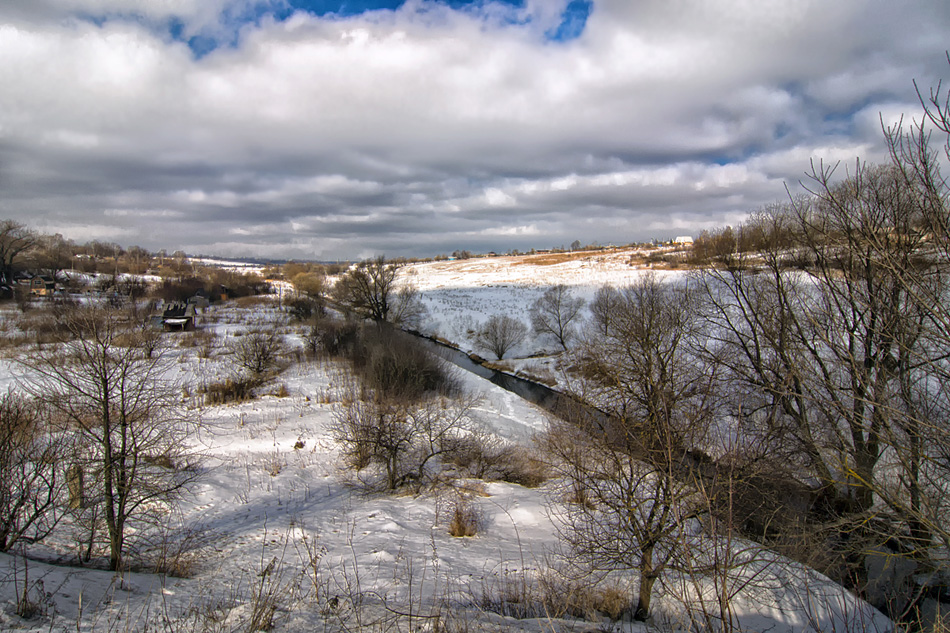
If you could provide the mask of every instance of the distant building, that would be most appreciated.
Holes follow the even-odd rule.
[[[196,317],[196,309],[193,303],[174,302],[165,305],[160,321],[162,328],[166,331],[189,331],[195,329]]]
[[[42,275],[38,275],[30,280],[30,295],[48,297],[54,294],[56,287],[55,281],[52,276]]]
[[[16,283],[22,288],[27,289],[30,295],[35,296],[47,297],[53,295],[56,288],[56,284],[53,276],[34,274],[29,272],[17,273]]]
[[[678,236],[673,239],[672,243],[675,244],[682,245],[689,244],[693,244],[693,238],[690,236]]]

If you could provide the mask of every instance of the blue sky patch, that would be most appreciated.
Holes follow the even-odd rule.
[[[112,20],[126,20],[139,22],[158,33],[162,33],[189,46],[194,56],[199,59],[219,48],[238,46],[240,30],[245,26],[260,24],[262,20],[269,18],[282,22],[300,10],[319,17],[334,16],[345,18],[356,16],[370,11],[397,10],[405,4],[405,0],[259,0],[254,4],[237,9],[228,6],[220,17],[220,24],[224,29],[216,29],[214,33],[189,33],[181,18],[174,17],[160,24],[155,24],[136,14],[114,13],[99,15],[84,14],[80,18],[101,26]],[[563,12],[558,26],[546,32],[545,37],[550,41],[563,42],[575,39],[582,34],[593,6],[593,0],[571,0]],[[526,0],[429,0],[456,10],[476,13],[488,5],[500,5],[517,9],[524,8]],[[524,24],[512,17],[510,25]]]
[[[592,0],[572,0],[567,6],[562,14],[561,22],[557,28],[547,33],[548,38],[553,41],[569,41],[577,38],[582,34],[585,27],[593,6]]]

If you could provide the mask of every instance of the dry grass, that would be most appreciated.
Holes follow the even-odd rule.
[[[517,374],[517,375],[538,383],[546,385],[550,387],[555,387],[557,383],[557,379],[553,371],[547,366],[539,362],[534,362],[525,365]]]
[[[525,447],[515,445],[507,448],[499,465],[497,478],[508,483],[514,483],[529,488],[538,487],[550,478],[550,470],[547,464],[536,456],[532,451]]]
[[[218,537],[202,525],[175,530],[164,530],[158,536],[156,542],[150,544],[143,553],[148,563],[142,566],[142,571],[180,578],[193,578],[198,572],[201,564],[211,553]]]
[[[259,306],[276,306],[278,298],[277,295],[252,295],[250,296],[242,297],[232,300],[233,304],[240,308],[253,308]]]
[[[523,256],[520,260],[513,262],[516,265],[528,265],[543,266],[554,265],[572,261],[588,259],[594,256],[602,256],[616,251],[581,251],[558,253],[544,253],[540,254]]]
[[[592,622],[601,622],[605,616],[613,621],[619,621],[632,612],[635,606],[632,589],[623,586],[598,584],[589,577],[570,579],[554,570],[545,569],[532,576],[527,573],[506,574],[484,586],[477,601],[479,608],[517,619],[544,618],[556,619],[568,617],[583,619]]]
[[[449,524],[449,532],[452,537],[473,537],[483,530],[485,519],[483,514],[470,497],[459,495],[455,501],[451,513]]]
[[[589,490],[576,482],[565,491],[563,499],[564,503],[576,505],[592,510],[596,509],[596,505],[590,497]]]
[[[513,371],[513,367],[510,361],[502,360],[497,360],[493,361],[486,361],[480,364],[484,367],[496,371],[510,373]]]
[[[240,402],[249,400],[254,398],[253,390],[259,383],[256,379],[249,377],[227,378],[222,381],[206,383],[200,387],[199,392],[205,395],[205,404],[212,405],[225,404],[231,402]]]

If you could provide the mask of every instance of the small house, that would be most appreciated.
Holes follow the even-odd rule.
[[[34,296],[48,297],[53,295],[55,291],[55,281],[51,276],[43,275],[34,276],[30,281],[30,294]]]
[[[190,331],[194,329],[196,324],[196,310],[194,304],[181,302],[173,302],[165,305],[161,318],[161,322],[162,326],[165,331]]]
[[[22,292],[28,292],[29,295],[34,296],[50,297],[54,294],[56,285],[53,277],[46,275],[38,275],[28,272],[21,272],[16,274],[16,285],[20,288]]]

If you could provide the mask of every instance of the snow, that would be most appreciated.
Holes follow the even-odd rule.
[[[408,266],[400,278],[416,287],[428,313],[421,331],[426,335],[436,337],[466,352],[491,357],[485,350],[478,349],[473,342],[474,333],[493,315],[506,315],[530,326],[530,306],[551,287],[558,284],[568,286],[572,295],[590,302],[600,287],[609,285],[619,289],[631,284],[644,275],[652,275],[663,281],[682,282],[686,277],[686,269],[666,269],[631,265],[643,259],[643,251],[632,248],[604,251],[520,257],[484,257],[456,261],[416,263]],[[561,377],[555,356],[561,349],[555,341],[531,333],[523,344],[515,347],[506,355],[502,369],[543,382],[559,382]],[[590,314],[585,310],[581,314],[585,320]]]
[[[198,427],[190,442],[203,457],[199,479],[167,525],[169,541],[192,543],[194,551],[183,558],[191,568],[191,578],[137,572],[113,573],[74,565],[76,545],[62,535],[24,557],[18,552],[0,555],[0,628],[30,631],[246,630],[263,604],[275,603],[274,631],[382,629],[402,612],[402,622],[419,630],[437,630],[433,612],[489,630],[593,630],[598,624],[572,619],[514,619],[484,610],[484,595],[532,581],[555,559],[558,546],[556,481],[534,490],[509,483],[464,481],[416,495],[369,494],[353,485],[330,432],[343,384],[342,368],[330,362],[293,362],[274,382],[285,386],[288,397],[269,395],[238,404],[205,406],[197,394],[200,385],[226,376],[232,367],[220,341],[204,359],[188,334],[165,334],[173,361],[168,375],[180,384],[191,422]],[[627,266],[628,256],[620,255],[534,267],[506,258],[412,265],[410,271],[429,308],[435,329],[461,344],[460,328],[496,312],[525,315],[530,301],[552,283],[570,283],[586,299],[604,282],[622,286],[644,271]],[[786,593],[740,597],[735,604],[744,631],[886,630],[885,618],[832,583],[789,563],[776,572]],[[467,371],[458,375],[468,393],[481,395],[473,414],[479,424],[506,441],[528,445],[545,426],[545,412]],[[280,324],[277,312],[265,305],[252,308],[216,307],[204,312],[203,328],[224,340],[265,319]],[[482,530],[473,538],[454,538],[448,534],[449,511],[461,496],[476,508]],[[684,606],[667,592],[657,597],[657,623],[679,631]],[[13,613],[24,586],[46,615],[24,620]],[[6,361],[0,362],[0,388],[15,387],[19,370]],[[621,630],[646,632],[647,626],[626,620]],[[619,586],[627,586],[635,574],[620,574]]]

